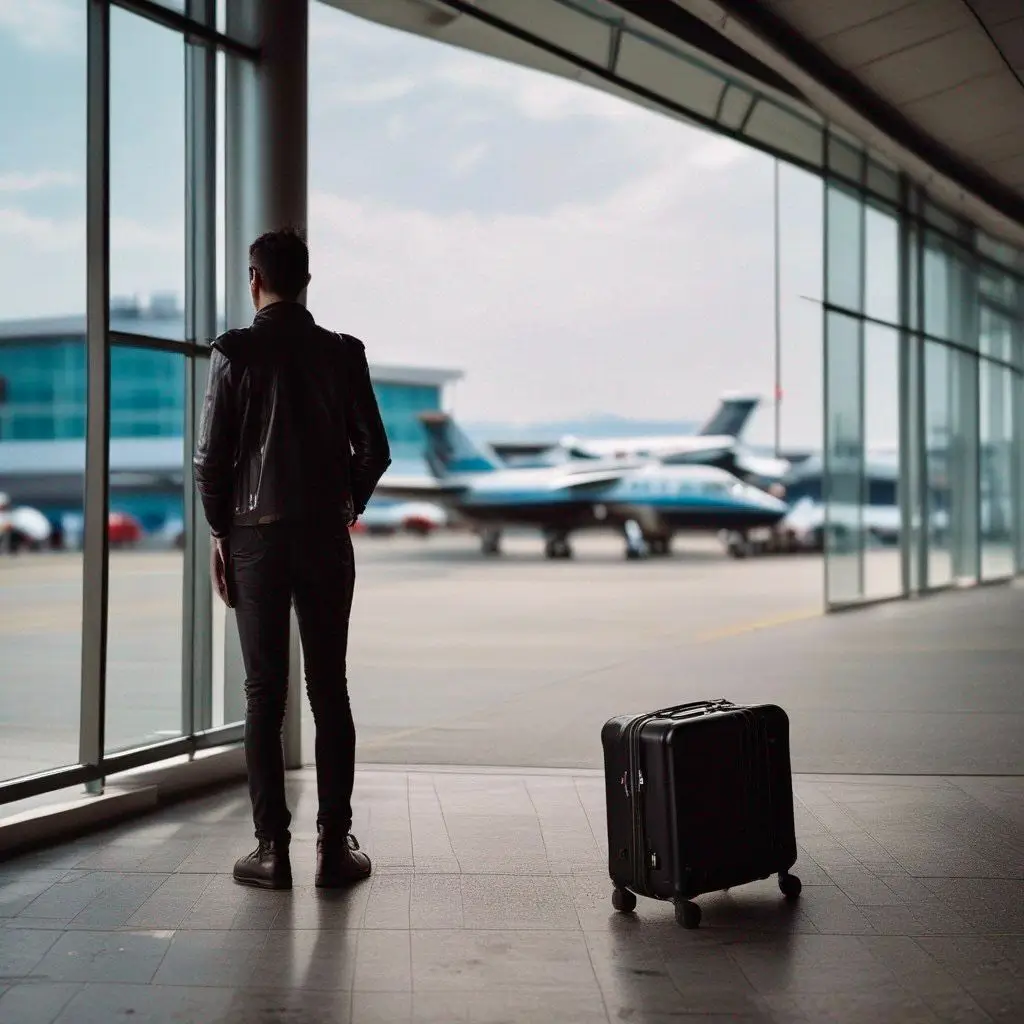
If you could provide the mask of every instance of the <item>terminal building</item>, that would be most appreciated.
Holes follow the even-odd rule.
[[[0,490],[13,505],[35,507],[49,519],[56,536],[69,543],[80,537],[84,493],[87,392],[85,325],[83,317],[0,321]],[[186,447],[186,365],[183,356],[174,351],[117,344],[110,348],[110,510],[136,519],[145,535],[173,542],[183,538],[185,470],[191,463]],[[429,472],[423,459],[424,440],[420,414],[446,408],[445,388],[460,378],[460,372],[436,368],[371,364],[371,375],[393,455],[391,473],[407,479],[425,478]],[[182,336],[184,312],[175,296],[157,295],[144,304],[137,299],[111,301],[110,330],[114,338],[141,335],[169,341]]]

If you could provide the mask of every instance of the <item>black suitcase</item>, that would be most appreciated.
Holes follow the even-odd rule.
[[[636,894],[675,902],[676,920],[686,927],[698,927],[702,911],[692,898],[778,874],[781,892],[791,900],[799,895],[802,883],[789,871],[797,860],[789,747],[789,724],[786,712],[774,705],[738,706],[724,699],[689,703],[643,715],[613,718],[603,728],[610,876],[615,886],[613,906],[626,913],[636,908]]]

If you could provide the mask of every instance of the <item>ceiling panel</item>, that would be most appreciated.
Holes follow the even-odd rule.
[[[1008,160],[999,162],[992,167],[993,173],[1002,180],[1018,188],[1024,185],[1024,152]]]
[[[972,142],[972,150],[987,164],[1008,158],[1024,151],[1024,122],[1019,127],[999,134],[989,135]]]
[[[905,7],[916,6],[917,0],[761,0],[765,4],[786,20],[792,19],[800,24],[802,33],[811,39],[816,40],[871,21]]]
[[[945,35],[883,58],[858,69],[858,77],[873,89],[902,105],[954,88],[963,83],[994,73],[1004,66],[995,48],[975,26]]]
[[[1000,50],[1010,63],[1019,71],[1024,71],[1024,14],[1019,18],[1002,26],[990,27],[992,33]]]
[[[856,68],[890,54],[894,54],[957,30],[974,28],[976,24],[970,13],[959,0],[928,0],[927,16],[923,17],[920,3],[900,8],[892,13],[855,27],[823,37],[818,42],[847,68]]]
[[[970,6],[988,25],[999,25],[1015,19],[1021,16],[1021,0],[968,0]]]
[[[1005,134],[1021,125],[1024,112],[1020,88],[1007,70],[1003,68],[994,74],[911,104],[901,106],[902,112],[939,139],[967,142]]]

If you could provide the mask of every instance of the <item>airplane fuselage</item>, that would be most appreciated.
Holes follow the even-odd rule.
[[[651,465],[629,472],[614,480],[588,480],[587,473],[580,474],[580,483],[570,487],[551,487],[552,470],[517,470],[476,475],[465,479],[456,507],[463,516],[482,523],[532,525],[569,531],[597,526],[618,526],[632,519],[654,532],[689,530],[747,529],[775,524],[786,513],[786,504],[722,471],[700,467],[668,467]]]

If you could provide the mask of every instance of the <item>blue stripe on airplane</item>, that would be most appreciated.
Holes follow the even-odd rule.
[[[761,509],[759,505],[722,496],[680,493],[672,494],[653,494],[642,492],[632,493],[610,489],[604,492],[577,493],[569,490],[547,491],[497,491],[492,494],[471,491],[462,498],[460,505],[467,510],[475,506],[511,505],[599,504],[605,502],[627,505],[632,504],[669,508],[692,507],[706,509],[742,510]]]

